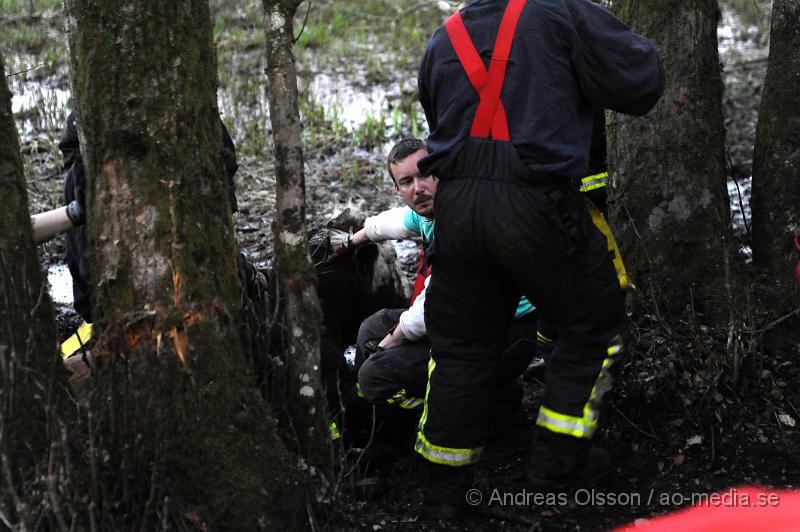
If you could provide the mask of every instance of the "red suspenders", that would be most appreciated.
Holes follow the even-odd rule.
[[[445,21],[445,29],[457,56],[480,100],[473,122],[470,134],[475,137],[492,138],[496,140],[506,141],[510,140],[505,110],[500,98],[510,51],[515,29],[526,0],[510,0],[503,15],[495,43],[488,72],[468,34],[458,11]]]
[[[425,264],[424,253],[424,248],[420,252],[419,260],[413,293],[410,301],[412,306],[418,295],[425,289],[424,283],[430,272],[430,266]]]

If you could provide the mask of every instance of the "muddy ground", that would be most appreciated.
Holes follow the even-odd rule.
[[[409,450],[414,419],[371,450],[372,468],[360,468],[344,482],[346,488],[331,514],[319,518],[322,528],[372,530],[510,529],[515,530],[602,530],[689,504],[692,496],[752,483],[776,487],[800,487],[800,415],[798,319],[773,323],[778,317],[754,304],[731,332],[705,328],[702,315],[672,316],[669,323],[654,316],[632,315],[634,333],[619,385],[596,442],[610,450],[618,465],[612,479],[594,492],[539,494],[526,492],[522,473],[543,388],[540,382],[523,383],[525,395],[521,408],[506,427],[495,427],[478,472],[476,486],[484,499],[478,514],[462,522],[441,522],[419,518],[419,462]],[[392,141],[403,136],[425,135],[424,122],[414,98],[414,69],[426,37],[446,13],[436,2],[319,2],[311,6],[297,49],[302,89],[309,224],[313,229],[348,206],[370,214],[398,204],[384,180],[383,157]],[[258,2],[250,1],[235,9],[219,1],[213,2],[220,68],[220,109],[239,149],[238,192],[240,211],[234,218],[240,248],[262,267],[270,264],[274,184],[262,55],[263,31]],[[6,64],[10,73],[41,65],[9,79],[14,94],[30,94],[33,86],[40,91],[17,114],[26,166],[31,213],[60,205],[62,180],[56,143],[69,105],[66,48],[60,11],[55,8],[4,22],[38,28],[44,35],[33,44],[1,43],[15,52]],[[746,182],[759,92],[766,58],[764,47],[753,46],[726,56],[726,114],[733,169]],[[63,242],[57,239],[40,247],[44,266],[63,263]],[[62,335],[76,322],[67,306],[61,308]],[[413,246],[406,262],[413,266]]]
[[[720,362],[729,358],[722,345],[705,332],[694,337],[659,333],[660,325],[639,321],[633,328],[638,331],[624,365],[623,377],[595,442],[610,451],[616,463],[615,473],[607,482],[593,490],[540,493],[526,489],[522,470],[530,447],[536,413],[543,391],[541,382],[524,383],[525,396],[522,408],[506,429],[494,431],[479,467],[475,486],[483,500],[478,514],[460,523],[419,519],[419,461],[408,454],[381,469],[382,484],[372,500],[352,503],[357,510],[341,525],[364,530],[483,530],[500,527],[513,530],[604,530],[689,505],[693,497],[721,490],[736,499],[736,486],[753,485],[800,488],[800,439],[794,423],[800,416],[795,407],[800,399],[794,383],[798,377],[796,323],[774,335],[795,340],[748,355],[736,380]]]

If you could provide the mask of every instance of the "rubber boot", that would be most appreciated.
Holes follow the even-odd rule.
[[[467,493],[473,483],[475,465],[457,466],[448,466],[425,461],[423,466],[425,474],[425,481],[422,488],[423,502],[420,514],[428,519],[462,519],[470,514],[471,507],[467,503],[466,499]]]
[[[527,462],[525,471],[528,483],[538,490],[554,490],[572,488],[589,488],[596,485],[608,476],[613,470],[609,453],[603,449],[591,448],[591,440],[554,433],[540,427],[535,438],[533,447]]]

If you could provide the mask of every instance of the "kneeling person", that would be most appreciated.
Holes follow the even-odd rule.
[[[429,280],[431,248],[434,225],[434,202],[438,181],[435,176],[421,176],[416,163],[428,154],[424,142],[416,139],[404,139],[393,147],[388,157],[388,171],[394,184],[395,192],[407,206],[388,210],[366,220],[364,228],[353,235],[350,245],[394,239],[403,239],[422,236],[423,245],[411,308],[384,309],[367,318],[360,327],[357,342],[358,383],[361,395],[373,402],[388,402],[404,408],[422,407],[427,382],[430,345],[426,336],[424,313],[425,289]],[[511,382],[525,370],[534,355],[536,344],[536,320],[531,303],[523,297],[518,306],[515,319],[509,328],[503,353],[498,367],[497,384],[499,388]]]

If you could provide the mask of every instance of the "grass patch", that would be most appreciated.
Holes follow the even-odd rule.
[[[60,9],[62,5],[62,0],[0,0],[0,12],[9,15],[35,15],[47,10]]]

